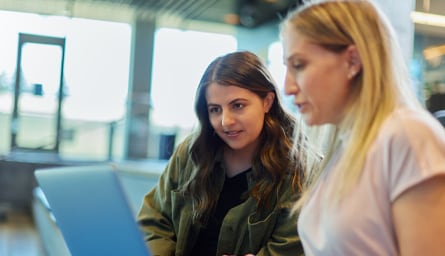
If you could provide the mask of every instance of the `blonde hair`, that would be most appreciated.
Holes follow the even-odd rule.
[[[345,113],[345,117],[339,125],[327,128],[326,136],[317,135],[318,143],[325,148],[325,153],[321,167],[309,174],[305,184],[306,192],[297,204],[296,209],[300,207],[306,198],[307,191],[311,190],[335,152],[341,149],[342,153],[336,165],[336,186],[331,188],[330,199],[339,200],[352,186],[356,184],[363,168],[367,153],[386,117],[399,105],[417,108],[421,107],[412,89],[410,78],[407,68],[392,27],[379,9],[368,0],[338,0],[336,1],[319,1],[305,4],[287,15],[281,25],[281,36],[285,37],[289,31],[295,31],[309,41],[331,51],[353,45],[357,48],[361,60],[362,70],[356,77],[354,81],[351,100]]]

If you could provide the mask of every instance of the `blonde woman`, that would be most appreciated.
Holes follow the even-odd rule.
[[[341,0],[309,3],[288,14],[281,27],[285,61],[287,66],[285,90],[288,95],[293,95],[294,102],[307,125],[314,127],[332,126],[332,134],[323,142],[326,149],[322,167],[316,172],[311,172],[306,183],[306,191],[296,207],[301,210],[298,222],[298,229],[306,255],[445,255],[445,131],[438,121],[422,108],[413,93],[409,75],[392,29],[382,13],[369,0]]]

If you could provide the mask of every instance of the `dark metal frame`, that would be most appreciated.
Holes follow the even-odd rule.
[[[10,126],[11,138],[11,151],[22,150],[37,150],[33,148],[22,147],[17,144],[17,140],[19,120],[19,114],[18,103],[21,92],[20,88],[21,70],[21,64],[22,48],[24,44],[29,43],[53,45],[59,45],[62,49],[61,64],[59,86],[58,101],[56,117],[56,136],[55,145],[50,149],[37,149],[58,153],[60,144],[62,127],[61,121],[62,118],[61,113],[64,90],[63,82],[64,72],[65,46],[65,38],[52,37],[22,33],[19,33],[16,70],[15,79],[13,110]]]

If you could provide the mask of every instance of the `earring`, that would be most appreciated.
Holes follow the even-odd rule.
[[[356,71],[355,70],[351,70],[351,72],[349,72],[348,77],[348,79],[352,79],[356,74]]]

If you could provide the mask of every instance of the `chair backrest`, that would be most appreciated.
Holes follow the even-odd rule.
[[[445,127],[445,108],[444,110],[440,110],[433,113],[433,116],[439,120],[441,124]]]

